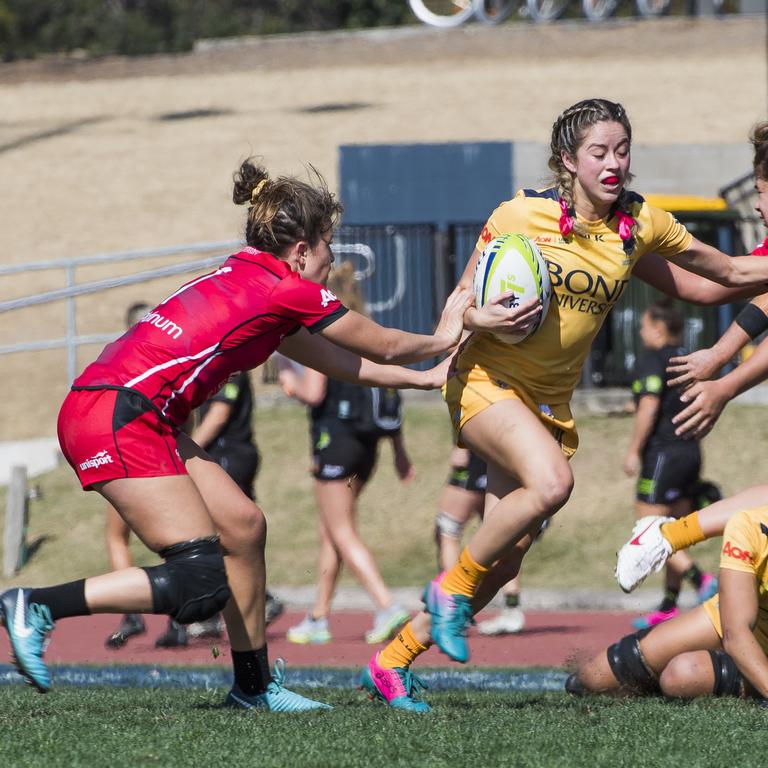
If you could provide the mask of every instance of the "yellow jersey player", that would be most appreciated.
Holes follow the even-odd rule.
[[[457,564],[431,581],[424,590],[425,609],[379,654],[375,655],[361,674],[360,683],[370,694],[393,707],[426,712],[429,705],[413,696],[419,682],[410,670],[411,662],[433,642],[452,659],[464,663],[470,658],[465,631],[472,618],[502,585],[518,573],[521,560],[542,523],[566,503],[574,483],[568,460],[579,443],[569,402],[591,344],[609,311],[624,291],[633,272],[677,298],[733,299],[734,293],[713,284],[753,291],[768,278],[768,261],[757,257],[733,259],[696,239],[668,213],[652,207],[626,187],[630,180],[631,126],[623,106],[603,99],[588,99],[565,110],[554,123],[551,138],[552,187],[543,191],[523,190],[492,213],[458,284],[471,287],[474,269],[484,245],[498,235],[516,231],[534,240],[547,261],[554,294],[547,316],[536,333],[518,345],[503,344],[493,334],[523,330],[536,320],[539,307],[534,300],[511,310],[501,302],[509,293],[465,314],[465,327],[473,332],[460,349],[446,387],[446,398],[459,444],[469,448],[489,463],[484,520],[461,554]]]
[[[768,542],[768,506],[737,512],[725,527],[720,564],[720,592],[696,609],[647,630],[625,637],[582,665],[567,681],[566,688],[573,693],[620,693],[625,694],[662,693],[670,697],[689,698],[712,695],[759,698],[764,703],[768,698]]]

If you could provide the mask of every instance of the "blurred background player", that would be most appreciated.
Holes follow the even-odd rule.
[[[255,500],[254,482],[260,465],[260,455],[253,438],[252,426],[253,416],[253,396],[248,374],[242,372],[235,375],[197,411],[197,425],[191,429],[191,437],[215,461],[223,468],[249,498]],[[189,638],[222,637],[222,621],[219,614],[206,621],[183,625],[169,618],[167,628],[155,641],[156,647],[182,647],[187,645]],[[128,546],[130,529],[113,507],[108,505],[105,528],[108,557],[113,570],[130,567],[132,560]],[[122,647],[130,637],[142,634],[147,630],[140,614],[125,614],[117,630],[107,638],[105,646],[116,649]],[[265,609],[267,625],[285,611],[282,602],[267,592]],[[149,312],[151,307],[144,303],[136,303],[129,308],[126,315],[126,328],[130,328]]]
[[[286,639],[295,643],[326,643],[332,639],[328,621],[332,601],[342,566],[346,564],[367,592],[376,607],[373,625],[365,635],[366,642],[374,644],[386,641],[410,615],[395,602],[380,573],[376,561],[357,530],[357,502],[375,467],[380,440],[386,436],[392,444],[395,471],[402,482],[409,482],[415,474],[407,454],[401,429],[402,419],[400,397],[395,390],[374,389],[337,381],[306,367],[300,374],[298,367],[282,360],[279,379],[285,393],[310,406],[310,427],[312,446],[312,468],[319,519],[318,587],[314,605],[302,621],[288,630]],[[346,261],[332,271],[327,286],[349,309],[364,312],[364,303],[354,276],[354,266]]]
[[[467,522],[475,515],[482,518],[487,480],[487,466],[483,460],[467,449],[454,447],[450,459],[450,469],[448,479],[441,492],[435,524],[435,536],[438,549],[438,564],[441,571],[449,569],[458,561],[461,550],[461,537]],[[520,606],[520,595],[519,576],[506,583],[501,591],[505,605],[495,617],[479,623],[477,627],[480,634],[487,635],[515,634],[525,627],[525,615]]]
[[[666,368],[671,357],[685,355],[685,350],[680,346],[683,318],[670,299],[657,301],[645,310],[640,319],[640,335],[645,351],[636,369],[632,389],[636,405],[633,434],[624,459],[624,470],[628,476],[637,476],[635,511],[638,518],[653,515],[678,518],[687,515],[697,507],[696,500],[700,484],[701,452],[698,440],[682,439],[676,435],[672,418],[684,408],[677,391],[666,384]],[[683,580],[689,580],[696,590],[699,603],[710,598],[717,590],[717,579],[711,574],[700,570],[687,553],[679,552],[668,560],[664,595],[659,608],[631,622],[637,629],[644,629],[678,615],[678,599]]]

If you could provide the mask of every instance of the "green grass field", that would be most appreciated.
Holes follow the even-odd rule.
[[[523,586],[615,589],[612,573],[617,548],[623,543],[632,525],[633,481],[622,473],[621,464],[630,433],[632,419],[582,416],[578,420],[581,444],[573,464],[577,484],[571,499],[555,518],[551,529],[526,560]],[[378,470],[363,496],[360,507],[360,526],[379,563],[386,581],[393,586],[416,586],[434,575],[433,519],[440,489],[446,477],[451,438],[446,411],[438,403],[412,404],[406,414],[406,440],[417,474],[413,482],[404,486],[394,476],[389,445],[382,445]],[[269,580],[274,585],[304,585],[315,583],[316,519],[312,482],[309,473],[309,445],[305,410],[300,406],[289,404],[258,410],[255,426],[264,461],[257,483],[258,496],[269,520],[268,553]],[[105,570],[107,565],[103,542],[103,501],[95,494],[82,493],[69,467],[64,466],[38,479],[43,498],[32,501],[29,540],[43,540],[33,558],[21,573],[0,583],[0,587],[22,583],[33,585],[69,580]],[[763,407],[730,406],[704,444],[705,476],[720,483],[727,494],[764,481],[763,465],[754,459],[765,454],[768,447],[768,425]],[[697,560],[710,567],[716,567],[718,544],[711,541],[694,549]],[[139,565],[154,562],[153,556],[134,541],[134,554]],[[5,514],[4,489],[0,493],[0,515]],[[651,578],[647,589],[658,589],[658,577]]]
[[[673,704],[656,699],[615,701],[604,697],[581,701],[560,693],[449,692],[429,695],[434,712],[426,717],[398,713],[368,701],[356,690],[302,691],[334,705],[334,711],[300,715],[265,715],[220,709],[224,691],[60,688],[43,697],[17,686],[0,688],[0,765],[16,768],[27,766],[110,767],[159,765],[165,767],[224,766],[369,768],[373,766],[436,767],[513,766],[517,768],[617,766],[756,766],[764,764],[767,711],[732,699]]]

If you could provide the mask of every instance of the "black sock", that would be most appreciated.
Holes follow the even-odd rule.
[[[272,679],[269,664],[267,646],[265,645],[260,649],[245,651],[232,651],[232,656],[234,671],[235,683],[244,694],[252,696],[264,692]]]
[[[520,603],[520,597],[517,593],[515,594],[508,594],[504,596],[505,603],[505,607],[510,608],[518,607]]]
[[[683,578],[689,580],[697,590],[701,587],[703,574],[696,564],[694,564],[683,574]]]
[[[658,610],[666,612],[676,608],[679,594],[679,588],[672,589],[674,588],[667,587],[665,591],[663,599]]]
[[[28,598],[28,603],[37,603],[48,606],[53,620],[75,616],[90,615],[91,612],[87,605],[85,597],[85,579],[50,587],[33,589]]]

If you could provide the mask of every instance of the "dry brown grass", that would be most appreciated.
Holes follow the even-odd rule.
[[[230,239],[238,234],[242,212],[230,203],[230,176],[240,158],[260,152],[274,172],[299,172],[306,161],[315,164],[336,185],[337,146],[346,143],[476,140],[546,140],[555,114],[579,98],[597,95],[620,99],[629,107],[639,143],[743,143],[750,124],[765,116],[765,20],[760,18],[708,19],[679,18],[645,22],[627,21],[597,26],[575,23],[541,26],[510,24],[497,28],[469,27],[451,32],[414,28],[397,35],[340,35],[262,40],[247,46],[184,56],[78,62],[53,60],[0,66],[0,205],[3,264],[205,240]],[[0,440],[53,434],[56,411],[66,389],[64,352],[1,357],[6,390],[0,402]],[[82,332],[119,331],[125,306],[136,299],[159,300],[181,281],[172,279],[140,289],[126,289],[79,302]],[[64,328],[63,308],[51,305],[0,318],[0,344],[58,335]],[[2,279],[0,300],[63,285],[62,274]],[[305,112],[306,107],[352,101],[370,106],[345,112]],[[212,117],[171,121],[159,119],[162,115],[200,109],[219,111]],[[80,281],[103,274],[104,267],[81,270]],[[94,358],[98,348],[82,349],[81,366]]]

